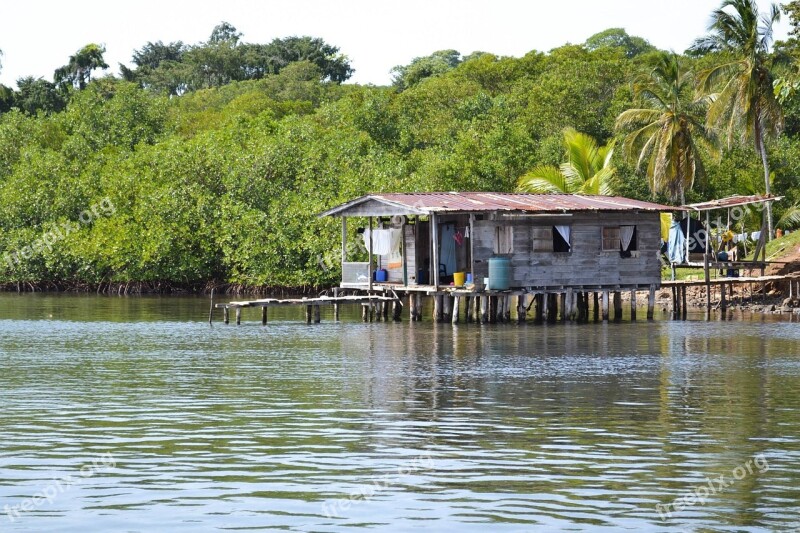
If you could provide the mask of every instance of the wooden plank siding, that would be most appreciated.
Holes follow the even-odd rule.
[[[641,212],[607,212],[603,213],[575,213],[569,216],[489,220],[476,220],[474,230],[474,258],[473,273],[476,283],[482,286],[483,278],[488,276],[488,260],[494,253],[497,226],[513,226],[513,252],[510,256],[512,287],[617,286],[660,284],[661,267],[658,255],[660,243],[660,224],[659,213]],[[618,251],[601,251],[603,226],[635,225],[637,229],[637,250],[632,257],[623,258]],[[569,225],[571,229],[571,252],[533,252],[534,235],[546,235],[539,228],[551,228],[556,225]]]

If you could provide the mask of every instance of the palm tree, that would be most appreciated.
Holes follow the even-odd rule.
[[[597,194],[608,195],[613,194],[616,169],[611,163],[614,146],[613,140],[604,146],[599,146],[591,136],[578,132],[574,129],[569,128],[564,131],[564,143],[566,162],[557,167],[549,165],[539,165],[518,179],[517,190],[521,192],[542,193]]]
[[[704,100],[690,101],[695,85],[694,73],[682,69],[678,56],[673,53],[664,53],[659,55],[652,70],[634,83],[634,96],[644,107],[626,110],[616,119],[616,130],[629,132],[623,142],[623,150],[628,160],[636,160],[637,170],[647,161],[647,177],[652,194],[665,193],[675,201],[685,202],[685,191],[693,186],[695,179],[703,170],[700,147],[705,148],[709,153],[716,154],[713,135],[704,125],[706,108]]]
[[[780,20],[779,6],[771,4],[769,13],[760,17],[756,0],[724,0],[721,6],[713,12],[708,35],[695,41],[691,48],[695,53],[723,52],[722,58],[731,58],[701,74],[700,90],[710,94],[711,101],[706,122],[721,131],[729,146],[738,135],[742,142],[752,142],[762,161],[764,172],[765,194],[770,195],[770,175],[765,142],[767,135],[777,135],[784,125],[780,106],[774,95],[773,78],[768,66],[768,55],[773,33],[773,25]],[[772,235],[772,222],[771,203],[767,202],[766,207],[768,235]]]

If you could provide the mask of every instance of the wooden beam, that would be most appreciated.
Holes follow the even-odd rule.
[[[439,246],[438,239],[439,235],[438,228],[438,218],[435,213],[432,213],[430,217],[430,231],[432,252],[431,255],[431,262],[429,275],[429,279],[433,281],[434,290],[438,291],[440,282],[439,275]]]
[[[373,232],[373,218],[369,216],[369,236],[368,259],[368,288],[371,293],[373,286],[373,243],[374,239]]]

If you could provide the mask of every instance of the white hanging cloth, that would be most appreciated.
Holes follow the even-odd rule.
[[[389,254],[392,248],[392,239],[391,230],[385,229],[375,229],[371,231],[368,228],[364,230],[363,236],[366,248],[370,250],[370,237],[372,237],[372,251],[373,255],[384,255]]]
[[[635,226],[631,225],[621,225],[620,228],[620,237],[621,247],[622,251],[628,251],[631,245],[635,229]]]
[[[571,227],[568,225],[556,225],[555,228],[570,248],[571,250],[571,240],[570,242]]]

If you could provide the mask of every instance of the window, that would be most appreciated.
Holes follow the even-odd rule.
[[[553,227],[532,227],[532,252],[554,252],[554,246]]]
[[[571,230],[571,226],[567,225],[557,225],[559,226],[541,227],[531,227],[532,243],[532,252],[550,252],[567,253],[571,252],[571,244],[570,240]]]
[[[602,227],[602,251],[621,251],[620,236],[620,226],[614,227]]]
[[[495,232],[494,254],[509,254],[513,253],[513,226],[499,226],[495,228]]]
[[[632,225],[624,225],[620,226],[603,227],[602,232],[602,251],[618,251],[625,257],[630,257],[632,252],[638,250],[638,247],[636,226]]]
[[[571,244],[570,240],[571,230],[571,226],[567,225],[558,225],[553,227],[552,235],[553,237],[553,251],[556,252],[567,253],[571,252]]]

